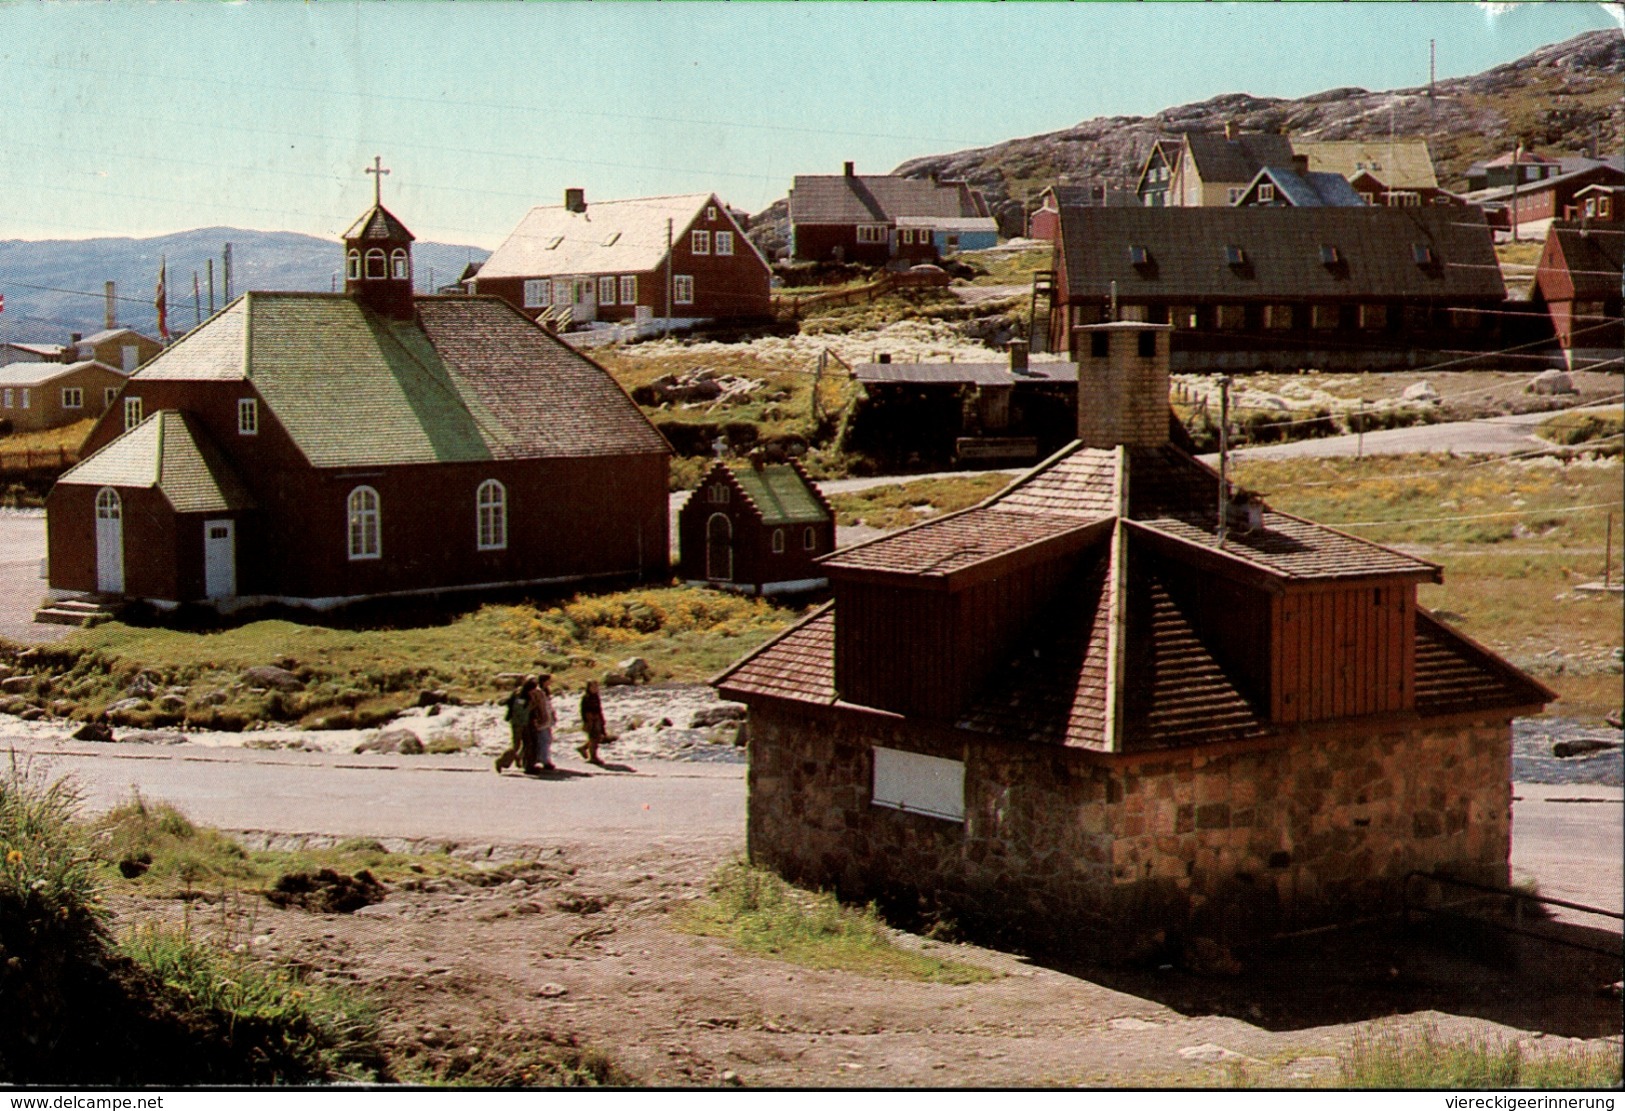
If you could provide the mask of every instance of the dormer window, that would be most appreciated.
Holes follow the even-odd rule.
[[[558,248],[564,237],[560,235],[551,238],[546,247],[547,250],[554,250]]]
[[[1246,256],[1244,250],[1238,245],[1230,244],[1225,247],[1225,259],[1228,266],[1239,267],[1246,264]]]
[[[1142,245],[1131,245],[1128,249],[1129,259],[1133,266],[1146,266],[1150,261],[1149,249]]]
[[[716,206],[708,206],[706,210],[706,220],[710,222],[716,221],[718,217],[718,212]]]
[[[1260,202],[1265,203],[1273,202],[1275,199],[1275,187],[1273,183],[1266,182],[1259,185],[1258,198]]]
[[[1432,267],[1436,261],[1432,247],[1427,244],[1417,243],[1412,245],[1412,254],[1414,263],[1420,267]]]
[[[1338,265],[1343,261],[1338,246],[1323,243],[1319,248],[1320,263],[1329,267]]]
[[[602,242],[602,246],[607,247],[614,246],[621,236],[620,232],[616,231],[607,235]]]

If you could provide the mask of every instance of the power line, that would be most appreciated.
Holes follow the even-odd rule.
[[[1600,510],[1619,510],[1622,504],[1618,501],[1588,505],[1544,508],[1538,507],[1471,515],[1453,514],[1441,517],[1411,518],[1384,520],[1345,522],[1316,522],[1337,528],[1368,527],[1407,524],[1424,524],[1542,514],[1593,512]]]

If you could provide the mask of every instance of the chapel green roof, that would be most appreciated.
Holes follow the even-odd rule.
[[[59,484],[158,489],[177,513],[222,512],[252,508],[254,500],[233,469],[200,426],[186,414],[167,409],[150,415],[142,423],[61,475]]]
[[[761,467],[740,468],[733,471],[734,478],[761,512],[764,522],[769,525],[827,521],[830,515],[802,474],[792,466],[781,464],[766,464]]]

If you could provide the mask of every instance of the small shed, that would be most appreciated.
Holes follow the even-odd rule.
[[[832,506],[797,462],[769,463],[755,459],[747,466],[733,467],[719,460],[679,511],[680,575],[685,581],[760,595],[805,592],[827,586],[827,578],[814,561],[835,549],[835,524]]]

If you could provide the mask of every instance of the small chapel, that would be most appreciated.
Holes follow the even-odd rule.
[[[148,601],[162,608],[197,602],[224,610],[271,602],[324,608],[370,598],[609,580],[665,579],[668,573],[667,443],[607,372],[496,297],[415,294],[411,231],[380,202],[383,168],[375,163],[375,202],[343,236],[344,292],[248,292],[139,369],[88,437],[83,460],[62,475],[47,498],[50,595]]]

